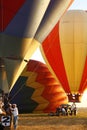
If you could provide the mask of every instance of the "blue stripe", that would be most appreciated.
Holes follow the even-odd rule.
[[[29,1],[31,0],[27,0],[26,2],[18,12],[12,20],[7,27],[4,32],[4,34],[9,34],[14,36],[23,37],[30,37],[26,34],[26,30],[28,23],[29,25],[29,19],[31,15],[32,9],[33,4],[34,6],[34,0]]]

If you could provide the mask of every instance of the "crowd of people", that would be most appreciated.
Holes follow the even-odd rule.
[[[75,102],[73,102],[72,105],[65,104],[64,106],[64,104],[57,107],[56,110],[56,115],[59,115],[57,116],[62,115],[66,116],[67,114],[67,116],[70,115],[76,115],[76,112],[77,110]]]
[[[18,116],[19,112],[18,114],[18,108],[16,104],[12,104],[9,102],[8,95],[5,95],[3,92],[0,98],[0,115],[4,115],[5,116],[10,115],[11,118],[13,123],[14,129],[15,130],[16,130],[18,123]],[[4,127],[1,121],[0,122],[0,130],[3,130],[4,128]]]

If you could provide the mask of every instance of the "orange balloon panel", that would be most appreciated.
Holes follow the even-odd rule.
[[[86,86],[82,86],[85,84],[87,77],[87,63],[86,59],[87,55],[87,35],[86,37],[87,31],[87,13],[84,11],[79,10],[77,11],[72,10],[65,13],[65,14],[60,20],[48,36],[44,41],[42,44],[41,50],[44,57],[51,71],[55,76],[56,79],[59,80],[62,85],[64,89],[67,93],[78,93],[78,92],[82,93],[84,90]]]
[[[18,80],[13,88],[10,93],[10,96],[12,96],[12,99],[10,99],[12,103],[17,103],[18,107],[21,112],[47,112],[56,111],[56,107],[60,105],[60,104],[64,104],[68,102],[68,99],[66,94],[61,85],[57,83],[50,71],[48,69],[46,65],[38,61],[30,60],[25,69],[22,73]]]

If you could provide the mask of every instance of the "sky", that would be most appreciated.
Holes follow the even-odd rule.
[[[74,1],[71,6],[70,6],[68,10],[74,10],[72,9],[79,10],[87,10],[87,0],[74,0]],[[45,62],[43,58],[39,49],[38,47],[30,59],[32,59],[43,62],[44,64]]]

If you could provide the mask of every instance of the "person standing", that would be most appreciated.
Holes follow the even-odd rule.
[[[18,108],[16,104],[12,104],[11,109],[10,107],[12,114],[13,118],[13,122],[14,130],[16,130],[18,123],[18,116],[19,112],[18,114]]]
[[[76,105],[74,101],[71,107],[71,116],[72,114],[76,115]]]
[[[66,111],[64,107],[62,107],[62,115],[65,116],[66,115]]]

